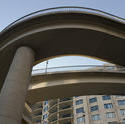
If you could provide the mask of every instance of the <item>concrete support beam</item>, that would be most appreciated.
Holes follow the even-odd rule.
[[[0,124],[21,124],[23,110],[28,87],[30,82],[31,76],[31,71],[34,59],[34,53],[31,48],[25,47],[21,47],[18,49],[17,50],[13,60],[6,78],[2,89],[1,91],[0,98]]]

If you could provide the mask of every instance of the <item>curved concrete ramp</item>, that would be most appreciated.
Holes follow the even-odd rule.
[[[125,22],[124,20],[110,14],[105,13],[100,11],[86,8],[74,7],[61,7],[59,8],[55,8],[39,11],[23,17],[10,25],[4,30],[0,34],[0,71],[1,69],[0,78],[0,87],[2,87],[4,80],[9,68],[10,64],[17,49],[22,46],[27,46],[33,49],[35,53],[35,64],[51,57],[63,55],[69,55],[73,54],[78,55],[85,55],[98,58],[103,60],[112,62],[112,63],[121,65],[125,66],[125,59],[124,55],[125,51]]]
[[[82,95],[88,95],[115,94],[125,95],[125,73],[121,73],[105,72],[72,72],[68,73],[61,73],[46,75],[37,75],[32,77],[32,88],[29,89],[27,97],[27,101],[31,103],[34,103],[39,101],[44,100],[61,97],[77,96]]]

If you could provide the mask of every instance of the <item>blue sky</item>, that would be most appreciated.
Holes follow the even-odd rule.
[[[121,17],[125,18],[125,0],[0,0],[0,31],[12,22],[21,17],[32,12],[52,7],[65,6],[75,6],[88,7],[97,9],[102,10],[106,12],[108,12]]]
[[[87,7],[101,10],[118,16],[125,18],[125,0],[0,0],[0,31],[1,31],[8,25],[19,18],[32,12],[52,7],[67,6],[76,6]],[[51,66],[68,65],[79,64],[77,65],[86,64],[100,64],[101,62],[96,61],[89,58],[79,57],[65,57],[61,58],[60,58],[53,60],[52,59],[49,63],[50,68]],[[41,67],[45,65],[45,63],[44,63],[39,66],[36,67]]]
[[[52,59],[48,61],[48,68],[53,67],[62,66],[66,66],[81,65],[101,65],[106,63],[95,59],[94,59],[86,57],[78,56],[67,56],[65,57],[60,57]],[[34,69],[43,68],[45,68],[46,64],[46,62],[44,62],[34,67]]]

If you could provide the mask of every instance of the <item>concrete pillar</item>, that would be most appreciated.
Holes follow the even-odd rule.
[[[34,53],[31,48],[25,47],[20,47],[16,52],[13,60],[6,78],[2,89],[1,91],[0,98],[0,124],[21,124],[23,109],[24,109],[24,105],[27,91],[30,81],[31,77],[31,71],[34,59]]]

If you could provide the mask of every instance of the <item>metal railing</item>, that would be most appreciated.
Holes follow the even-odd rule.
[[[13,22],[0,32],[0,34],[11,27],[17,24],[18,23],[23,22],[25,20],[40,16],[48,14],[57,13],[68,12],[66,13],[70,12],[74,12],[89,13],[94,15],[98,15],[106,17],[110,19],[114,19],[112,20],[117,21],[124,23],[125,23],[125,19],[121,17],[119,17],[109,13],[96,9],[89,8],[85,7],[71,6],[65,6],[61,7],[55,7],[41,10],[31,13],[20,18]]]
[[[114,66],[100,65],[76,65],[74,66],[68,66],[52,67],[48,68],[34,69],[32,71],[32,75],[41,74],[45,75],[48,74],[55,73],[59,73],[74,72],[78,72],[76,71],[80,72],[78,71],[83,72],[114,72],[121,73],[125,73],[125,67],[118,66]]]

